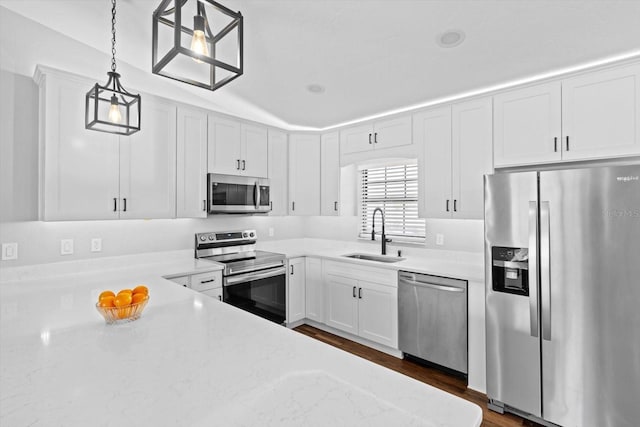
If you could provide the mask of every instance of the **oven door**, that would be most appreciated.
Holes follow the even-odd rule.
[[[286,267],[279,267],[232,276],[225,277],[223,281],[223,301],[227,303],[277,323],[284,324],[286,319]]]
[[[270,191],[268,179],[239,176],[216,174],[208,174],[208,187],[209,209],[209,213],[264,213],[270,211]]]

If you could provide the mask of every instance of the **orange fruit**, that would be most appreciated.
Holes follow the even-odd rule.
[[[115,305],[114,301],[116,297],[112,295],[107,295],[105,296],[100,298],[98,305],[100,307],[115,307]]]
[[[105,290],[107,291],[103,291],[99,296],[98,301],[100,301],[104,299],[106,297],[115,297],[115,293],[109,290]]]
[[[148,296],[142,293],[134,293],[132,296],[132,304],[136,304],[145,300],[149,297]]]
[[[148,295],[149,292],[147,287],[143,285],[137,285],[133,290],[133,294],[136,294],[141,293],[145,295]]]
[[[132,295],[129,293],[119,293],[115,298],[113,302],[116,307],[124,307],[130,305],[132,301]]]
[[[117,309],[117,317],[121,319],[123,319],[129,317],[130,317],[132,308],[128,306],[126,307],[122,307]]]
[[[117,295],[126,294],[124,293],[131,295],[132,295],[133,291],[130,289],[123,289],[119,291]]]

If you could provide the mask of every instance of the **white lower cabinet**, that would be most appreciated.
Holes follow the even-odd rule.
[[[306,281],[305,285],[306,295],[305,294],[306,301],[305,306],[306,318],[322,323],[324,322],[324,290],[322,278],[322,263],[321,259],[315,258],[306,258],[305,263],[305,275]]]
[[[305,318],[306,291],[305,278],[305,258],[303,257],[290,259],[288,263],[289,265],[287,285],[287,324],[299,321]]]
[[[398,342],[397,291],[397,273],[393,270],[365,267],[348,263],[326,262],[324,267],[323,278],[326,294],[325,323],[329,326],[361,337],[386,346],[397,349]]]
[[[182,286],[187,287],[211,297],[220,301],[223,299],[222,282],[222,271],[213,271],[211,272],[199,273],[195,274],[178,276],[166,276],[165,278]]]

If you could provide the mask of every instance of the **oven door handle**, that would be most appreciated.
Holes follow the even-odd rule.
[[[240,284],[245,283],[249,281],[262,279],[276,276],[281,275],[285,275],[286,269],[283,265],[282,267],[265,271],[254,272],[235,276],[225,278],[224,285],[227,286],[231,286]]]
[[[233,275],[237,274],[253,272],[257,273],[257,272],[277,267],[281,267],[285,264],[284,263],[283,261],[279,261],[279,262],[260,266],[260,270],[256,270],[253,266],[243,269],[237,270],[232,269],[234,268],[230,268],[228,274],[233,274]]]

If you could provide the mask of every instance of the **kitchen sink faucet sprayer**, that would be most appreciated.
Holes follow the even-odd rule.
[[[386,238],[385,229],[385,224],[384,213],[382,209],[378,207],[374,209],[372,220],[372,227],[371,240],[375,242],[375,220],[376,212],[380,212],[382,219],[382,225],[381,246],[381,251],[382,255],[386,255],[386,244],[392,240]]]

